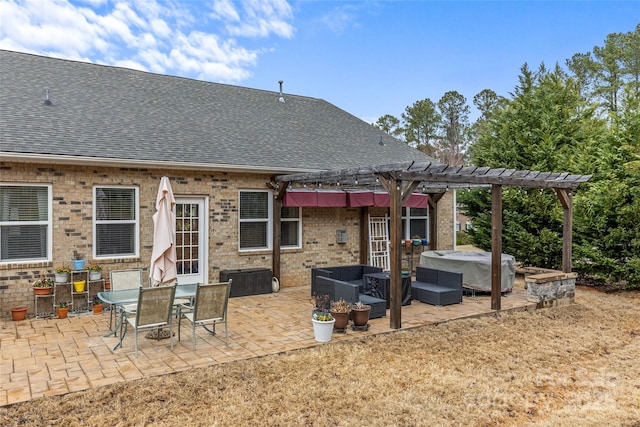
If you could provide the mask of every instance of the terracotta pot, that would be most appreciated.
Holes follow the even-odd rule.
[[[11,308],[12,320],[14,321],[18,321],[25,320],[26,318],[27,307],[25,306],[21,306],[23,307],[17,307]]]
[[[69,307],[59,308],[60,307],[56,308],[57,315],[59,319],[63,319],[67,318],[69,309]]]
[[[334,329],[343,329],[347,328],[348,324],[349,317],[349,313],[331,311],[331,313],[335,319]]]
[[[93,313],[96,314],[102,314],[104,305],[101,303],[99,304],[94,304],[93,307]]]
[[[52,289],[52,287],[50,286],[48,287],[34,287],[32,288],[34,292],[35,295],[48,295],[51,293]]]
[[[362,309],[352,308],[351,314],[354,326],[366,326],[368,323],[371,307],[367,305]]]

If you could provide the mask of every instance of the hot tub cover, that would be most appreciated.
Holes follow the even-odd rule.
[[[420,265],[425,267],[443,270],[463,273],[463,287],[484,292],[491,292],[491,252],[467,251],[451,251],[426,251],[421,254]],[[512,290],[515,279],[515,258],[507,254],[502,254],[501,259],[501,292],[508,292]]]

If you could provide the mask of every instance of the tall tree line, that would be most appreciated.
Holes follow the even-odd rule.
[[[577,53],[563,64],[549,69],[543,64],[533,70],[526,64],[522,65],[517,85],[507,99],[487,88],[472,99],[481,116],[472,124],[468,123],[469,108],[464,97],[455,91],[447,92],[436,104],[427,98],[407,107],[400,120],[390,115],[383,116],[376,123],[379,127],[441,161],[450,164],[470,163],[480,166],[592,174],[592,179],[574,192],[574,270],[586,278],[620,287],[640,287],[640,129],[640,23],[633,32],[608,34],[603,44],[586,53]],[[554,193],[547,189],[505,188],[503,195],[503,250],[525,264],[556,269],[561,267],[562,235],[562,209]],[[484,189],[465,191],[458,198],[475,226],[470,232],[473,243],[483,249],[491,250],[491,211],[490,194]]]

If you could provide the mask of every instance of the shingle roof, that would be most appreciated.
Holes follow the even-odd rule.
[[[278,102],[279,93],[105,66],[0,50],[0,150],[3,154],[16,153],[38,156],[76,156],[156,163],[168,162],[284,171],[320,170],[408,161],[430,161],[427,156],[324,100],[284,93],[285,103]],[[53,106],[44,105],[46,87]],[[385,145],[378,144],[382,136]]]

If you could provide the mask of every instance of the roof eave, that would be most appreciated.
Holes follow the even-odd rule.
[[[177,170],[189,170],[235,172],[245,172],[275,174],[298,173],[309,173],[321,171],[319,169],[297,168],[290,168],[244,165],[183,162],[176,162],[149,160],[139,160],[93,157],[85,156],[73,156],[38,154],[8,152],[0,151],[0,160],[24,163],[42,163],[62,165],[93,166],[140,168],[157,168]]]

